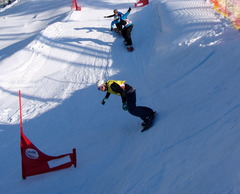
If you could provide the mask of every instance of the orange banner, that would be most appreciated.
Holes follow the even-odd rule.
[[[240,1],[238,0],[210,0],[214,5],[214,9],[218,12],[220,13],[230,20],[235,28],[239,30],[240,30]]]

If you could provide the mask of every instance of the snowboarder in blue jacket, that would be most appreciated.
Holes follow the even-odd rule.
[[[103,17],[105,18],[109,18],[114,17],[114,19],[111,24],[111,28],[110,26],[111,32],[114,28],[114,24],[115,24],[117,28],[117,32],[120,34],[121,34],[122,28],[122,24],[120,24],[120,22],[119,17],[120,19],[122,15],[123,17],[123,13],[118,11],[119,10],[115,9],[113,11],[114,14],[106,16]]]
[[[115,27],[114,26],[114,24],[119,23],[123,26],[125,27],[122,30],[122,35],[124,39],[124,42],[127,47],[127,48],[132,47],[132,43],[131,34],[133,27],[133,22],[128,19],[127,18],[130,13],[131,9],[131,7],[129,7],[128,11],[120,17],[113,21],[111,25],[111,28]]]

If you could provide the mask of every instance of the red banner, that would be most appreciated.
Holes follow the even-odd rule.
[[[141,7],[146,5],[150,3],[149,2],[148,0],[139,0],[136,4],[135,2],[135,7]]]
[[[74,148],[72,153],[65,154],[57,156],[49,156],[40,151],[24,134],[23,132],[22,121],[22,108],[21,97],[21,93],[19,90],[19,94],[20,116],[20,137],[21,135],[20,142],[21,153],[22,163],[22,178],[24,179],[28,176],[30,176],[44,173],[58,170],[70,167],[73,165],[76,167],[76,149]]]
[[[77,1],[78,0],[72,0],[72,9],[79,11],[81,11],[81,7],[78,6]]]

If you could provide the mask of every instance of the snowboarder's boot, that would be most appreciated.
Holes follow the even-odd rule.
[[[142,124],[140,124],[144,127],[145,127],[153,121],[154,117],[156,112],[154,110],[151,114],[151,116],[146,117],[146,118]]]

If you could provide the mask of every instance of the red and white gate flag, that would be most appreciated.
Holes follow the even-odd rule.
[[[79,11],[81,11],[81,7],[79,5],[78,7],[77,0],[72,0],[72,9]]]
[[[57,156],[50,156],[45,154],[38,149],[26,136],[23,132],[22,123],[22,114],[21,97],[21,93],[19,90],[20,117],[20,137],[21,135],[20,142],[21,153],[22,163],[22,177],[24,180],[27,176],[31,176],[44,173],[58,170],[67,168],[72,166],[72,164],[75,168],[77,163],[76,158],[76,149],[74,148],[72,153],[65,154]]]
[[[135,7],[141,7],[146,5],[150,3],[149,2],[148,0],[139,0],[136,4],[135,2]]]

